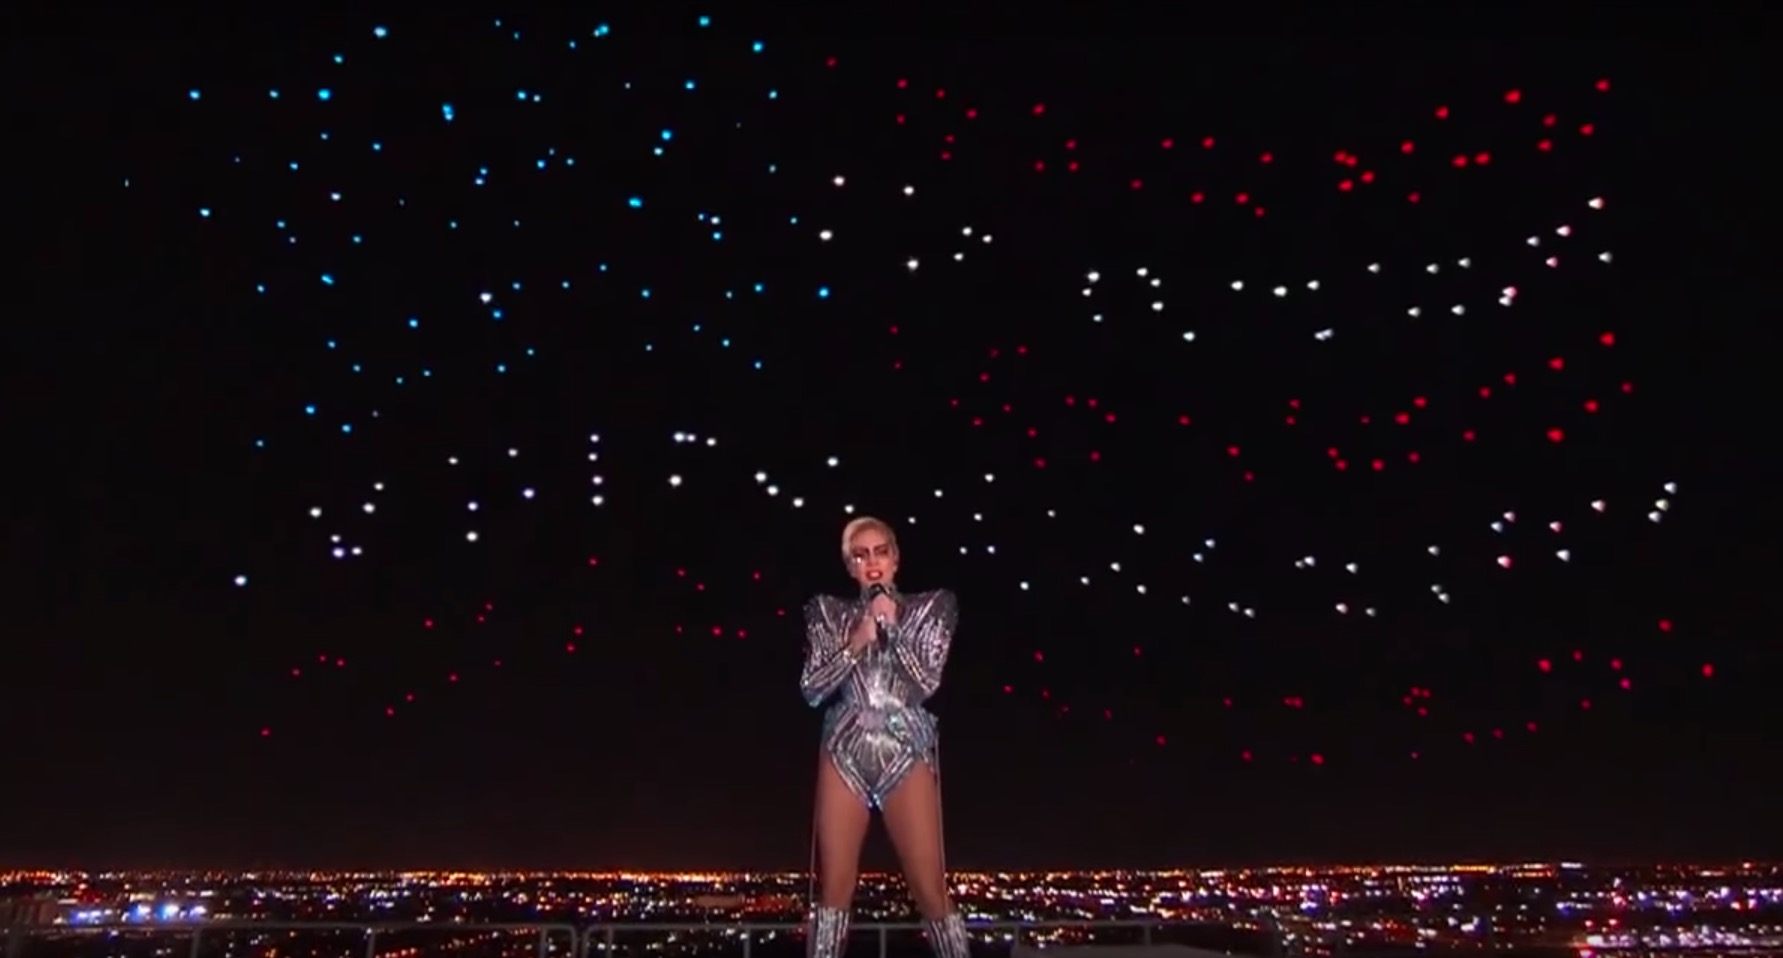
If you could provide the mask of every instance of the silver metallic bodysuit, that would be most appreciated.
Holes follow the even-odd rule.
[[[895,598],[899,606],[898,621],[887,628],[887,642],[871,644],[858,654],[848,653],[848,638],[867,613],[865,600],[816,596],[805,605],[807,645],[800,687],[808,703],[818,708],[835,696],[823,720],[822,745],[844,782],[869,808],[880,807],[918,761],[935,768],[938,741],[935,718],[921,706],[940,685],[957,619],[957,601],[951,591],[940,590]]]

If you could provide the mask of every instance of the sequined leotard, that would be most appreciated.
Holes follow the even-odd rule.
[[[957,601],[951,592],[941,590],[898,597],[898,622],[889,628],[886,642],[872,644],[858,654],[848,653],[848,638],[867,612],[866,602],[821,595],[810,600],[804,609],[808,641],[800,685],[807,702],[817,708],[835,696],[823,720],[822,746],[846,784],[868,807],[879,807],[918,762],[936,765],[937,741],[935,717],[921,707],[940,685],[957,618]]]

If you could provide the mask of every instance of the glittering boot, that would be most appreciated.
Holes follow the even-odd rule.
[[[808,926],[807,958],[843,958],[847,946],[850,917],[850,911],[820,906],[815,907]]]
[[[970,958],[969,940],[964,922],[957,912],[951,912],[942,919],[924,920],[924,926],[932,952],[936,958]]]

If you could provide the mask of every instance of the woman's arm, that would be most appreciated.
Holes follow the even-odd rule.
[[[940,685],[958,617],[957,598],[948,590],[937,590],[917,596],[900,615],[900,620],[892,637],[891,647],[896,661],[918,688],[922,699],[932,696]]]
[[[847,647],[849,633],[846,604],[829,596],[815,596],[803,608],[807,645],[800,682],[802,695],[812,707],[818,707],[838,689],[858,662],[858,658]]]

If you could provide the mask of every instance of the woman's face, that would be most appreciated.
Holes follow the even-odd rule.
[[[849,559],[851,575],[864,590],[876,584],[892,589],[898,566],[898,555],[895,547],[881,530],[866,528],[857,533],[851,541]]]

